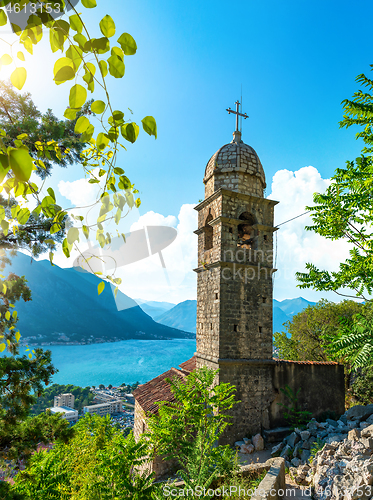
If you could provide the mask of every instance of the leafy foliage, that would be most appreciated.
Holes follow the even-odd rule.
[[[208,488],[217,475],[233,468],[234,464],[234,451],[228,446],[218,445],[217,441],[229,424],[229,411],[235,403],[234,396],[235,387],[228,383],[213,384],[218,372],[204,367],[190,373],[183,381],[177,378],[168,381],[176,401],[159,403],[158,414],[149,418],[148,422],[150,431],[147,435],[150,441],[153,453],[163,456],[167,459],[176,460],[181,468],[178,473],[185,482],[187,488],[192,488],[197,485]]]
[[[86,387],[84,388],[70,384],[67,385],[53,384],[49,387],[45,388],[42,395],[36,401],[32,408],[32,414],[37,415],[43,412],[48,408],[54,406],[54,397],[60,394],[67,393],[72,393],[75,398],[74,408],[80,412],[83,412],[83,407],[88,405],[94,400],[94,394],[90,391],[90,387]]]
[[[138,468],[146,462],[147,444],[141,440],[136,444],[132,433],[125,438],[122,433],[111,426],[109,417],[103,418],[96,415],[87,415],[74,426],[74,436],[67,444],[57,443],[50,452],[42,451],[34,454],[26,471],[20,473],[16,476],[13,491],[23,495],[24,500],[38,500],[42,498],[56,498],[65,500],[73,498],[77,500],[98,500],[113,499],[149,500],[153,498],[158,487],[152,483],[153,476],[145,472],[138,472]]]
[[[354,317],[353,321],[344,320],[342,327],[338,338],[334,340],[331,347],[332,351],[345,359],[351,366],[354,369],[365,367],[373,367],[373,331],[372,314],[367,315],[359,314]]]
[[[373,403],[373,367],[367,367],[365,368],[359,369],[352,375],[351,388],[351,392],[357,403],[365,405]]]
[[[297,361],[319,361],[342,360],[337,351],[334,356],[329,348],[333,338],[337,338],[337,333],[341,326],[341,318],[349,319],[362,310],[362,305],[350,300],[345,300],[339,303],[334,303],[323,299],[315,305],[310,305],[305,309],[299,313],[293,316],[292,320],[285,323],[286,332],[278,333],[277,331],[274,335],[274,345],[278,352],[279,359],[287,359]]]
[[[373,220],[373,211],[371,195],[373,180],[373,158],[368,154],[372,152],[373,137],[372,133],[373,115],[373,82],[364,75],[359,75],[356,80],[362,85],[369,88],[367,92],[359,91],[354,94],[353,100],[343,100],[345,115],[340,125],[347,128],[356,124],[364,127],[363,131],[358,133],[357,138],[362,137],[366,145],[363,150],[363,154],[355,160],[346,162],[346,167],[337,169],[325,194],[315,193],[314,198],[315,205],[307,208],[313,220],[313,225],[306,228],[317,233],[326,238],[332,240],[345,239],[351,244],[350,257],[340,264],[338,271],[332,272],[321,270],[311,263],[306,264],[307,273],[296,273],[300,288],[313,288],[320,291],[333,291],[338,294],[348,296],[340,291],[346,288],[354,290],[357,297],[364,298],[372,293],[373,287],[373,234],[371,228]]]

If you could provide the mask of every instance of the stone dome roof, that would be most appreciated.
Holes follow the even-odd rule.
[[[259,158],[254,149],[250,146],[241,141],[241,133],[236,131],[232,142],[223,146],[211,157],[206,166],[204,178],[204,184],[210,179],[213,174],[217,174],[229,172],[239,172],[254,176],[259,177],[262,183],[264,189],[266,186],[265,173]]]

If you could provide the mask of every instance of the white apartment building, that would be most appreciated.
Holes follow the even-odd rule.
[[[68,407],[64,406],[57,406],[48,409],[53,413],[51,414],[56,414],[61,413],[63,418],[67,420],[69,422],[74,423],[78,421],[78,411]]]
[[[83,409],[83,413],[86,414],[86,413],[97,414],[101,416],[104,416],[108,414],[118,413],[122,412],[122,401],[120,400],[115,400],[115,401],[87,406],[86,405]]]
[[[74,394],[68,393],[64,393],[66,394],[58,394],[60,395],[54,397],[54,407],[64,407],[62,406],[68,407],[72,409],[74,408],[75,398]]]

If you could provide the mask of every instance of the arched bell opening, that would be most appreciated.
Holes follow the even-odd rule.
[[[208,223],[213,220],[213,216],[210,212],[205,221],[204,230],[204,251],[206,251],[212,249],[213,245],[213,227]]]
[[[256,232],[253,226],[257,223],[253,215],[248,212],[243,212],[238,218],[244,222],[238,225],[238,235],[237,246],[243,249],[253,249],[255,245],[256,239]]]

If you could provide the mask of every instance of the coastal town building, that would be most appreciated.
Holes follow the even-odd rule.
[[[75,396],[71,393],[64,393],[54,397],[54,406],[56,407],[60,407],[65,406],[70,408],[74,408],[75,398]]]
[[[66,419],[69,423],[75,423],[77,422],[79,417],[78,415],[78,411],[66,406],[55,406],[51,408],[48,409],[50,410],[52,414],[62,414],[62,418]]]
[[[231,142],[218,149],[207,162],[204,175],[205,199],[195,208],[198,212],[198,266],[195,270],[197,274],[197,325],[196,334],[197,348],[194,358],[185,363],[193,369],[206,366],[219,371],[216,381],[235,385],[237,403],[231,411],[231,422],[221,439],[222,443],[232,444],[239,439],[286,423],[283,404],[290,403],[281,389],[288,387],[296,394],[299,388],[298,407],[318,416],[328,411],[341,415],[344,411],[344,368],[336,363],[298,362],[274,359],[272,325],[274,257],[273,249],[274,235],[278,228],[274,224],[274,208],[278,202],[265,198],[266,180],[264,170],[258,155],[254,149],[243,142],[238,126],[239,104],[237,100],[236,111],[227,110],[236,115],[236,128]],[[178,370],[174,368],[139,387],[133,393],[136,401],[134,430],[136,439],[146,428],[146,418],[157,410],[156,401],[171,401],[173,396],[165,379],[173,375],[184,378],[188,371],[183,363]],[[150,466],[157,476],[165,472],[166,465],[155,462]]]
[[[117,400],[105,403],[97,404],[88,406],[84,406],[83,411],[84,414],[88,413],[103,416],[110,414],[121,413],[123,410],[122,405],[122,401],[117,399]]]

